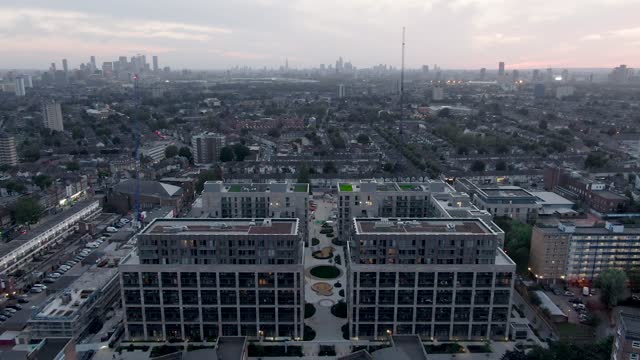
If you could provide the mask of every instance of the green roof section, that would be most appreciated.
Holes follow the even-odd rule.
[[[340,191],[347,192],[352,192],[353,190],[353,185],[351,184],[340,184],[339,187]]]
[[[406,191],[412,191],[418,189],[420,189],[419,185],[413,184],[403,183],[405,184],[399,184],[400,189]]]
[[[228,192],[242,192],[242,185],[236,184],[232,185],[230,185],[229,188]]]
[[[294,185],[294,192],[308,192],[309,186],[309,184],[303,183],[299,183]]]

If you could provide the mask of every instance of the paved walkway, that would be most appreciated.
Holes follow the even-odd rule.
[[[312,304],[316,307],[316,312],[313,317],[305,320],[305,323],[313,328],[316,332],[316,340],[342,340],[342,333],[341,329],[342,325],[346,323],[346,319],[341,319],[334,316],[330,313],[330,307],[341,300],[345,300],[345,298],[339,295],[341,289],[346,291],[346,273],[344,253],[342,247],[331,244],[331,238],[327,238],[325,234],[320,234],[321,226],[322,222],[328,219],[335,204],[332,204],[322,199],[315,200],[318,209],[315,212],[315,220],[310,221],[309,226],[309,234],[310,238],[318,238],[320,242],[318,245],[312,246],[305,248],[305,301]],[[341,270],[340,276],[335,279],[321,279],[311,276],[308,272],[309,269],[318,265],[332,265]],[[334,256],[339,255],[341,259],[340,265],[334,263],[333,259],[316,259],[310,254],[330,245],[335,249]],[[334,286],[332,295],[328,296],[321,296],[310,288],[315,282],[325,282]],[[337,282],[341,283],[342,287],[334,287]]]

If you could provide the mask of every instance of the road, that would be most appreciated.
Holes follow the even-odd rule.
[[[524,310],[525,315],[529,321],[532,326],[538,331],[540,339],[545,339],[549,337],[555,338],[552,329],[548,326],[546,322],[540,318],[535,311],[522,297],[518,292],[514,290],[513,293],[513,301],[514,305]]]

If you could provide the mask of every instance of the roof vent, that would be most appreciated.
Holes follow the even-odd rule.
[[[456,231],[456,227],[455,224],[452,223],[448,223],[446,226],[447,232],[454,232]]]

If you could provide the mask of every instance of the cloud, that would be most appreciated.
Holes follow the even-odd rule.
[[[109,39],[115,38],[136,39],[160,39],[181,40],[201,42],[208,41],[214,35],[231,33],[231,30],[227,28],[197,25],[175,22],[150,21],[141,19],[119,19],[111,17],[74,11],[63,11],[34,8],[20,8],[0,7],[0,35],[27,36],[34,33],[42,35],[91,36]]]
[[[600,40],[604,37],[600,34],[588,34],[590,35],[586,35],[581,38],[582,41],[595,41]]]
[[[232,51],[224,51],[220,54],[225,57],[238,59],[251,60],[264,59],[268,59],[272,57],[271,55],[267,54],[262,54],[246,52]]]

